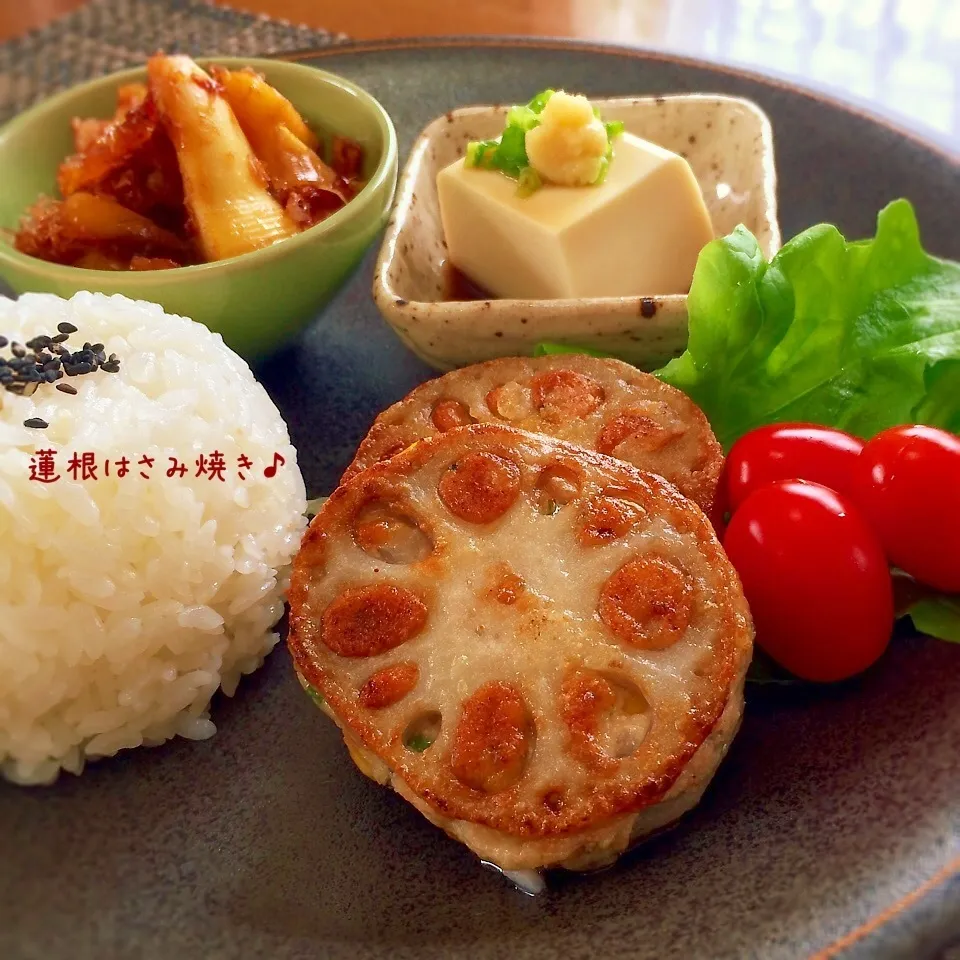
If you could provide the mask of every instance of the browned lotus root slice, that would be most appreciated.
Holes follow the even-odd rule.
[[[491,681],[481,686],[463,702],[450,753],[450,769],[462,784],[484,793],[497,793],[514,786],[523,776],[531,740],[530,719],[523,695],[516,687],[502,681]]]
[[[630,491],[614,488],[608,488],[587,500],[582,509],[583,522],[579,534],[579,542],[587,546],[611,542],[622,537],[645,518],[647,510]]]
[[[579,355],[557,355],[538,358],[503,358],[456,370],[424,384],[378,416],[344,476],[344,481],[371,464],[390,457],[419,439],[477,422],[496,422],[566,440],[629,462],[640,469],[661,475],[709,512],[722,464],[722,452],[702,411],[682,392],[622,362]]]
[[[440,499],[451,513],[463,520],[477,524],[491,523],[504,514],[520,494],[520,469],[513,460],[487,452],[471,452],[452,462],[440,480],[437,490]]]
[[[561,709],[563,718],[570,730],[570,751],[588,767],[605,774],[615,772],[620,758],[631,755],[646,735],[650,723],[649,704],[637,686],[613,672],[599,672],[576,667],[568,670],[561,687]]]
[[[507,868],[582,861],[607,845],[616,853],[626,845],[633,823],[677,817],[677,792],[694,804],[736,729],[742,704],[742,682],[751,651],[751,624],[739,582],[703,513],[661,478],[574,445],[492,424],[475,424],[428,438],[338,487],[313,521],[295,561],[290,590],[290,645],[300,677],[318,689],[354,751],[368,751],[364,769],[373,769],[427,815],[480,854]],[[379,531],[400,529],[419,549],[381,559],[383,536],[360,534],[371,523]],[[558,498],[544,511],[545,490]]]
[[[342,592],[324,611],[321,634],[324,644],[331,650],[344,657],[370,657],[393,649],[415,636],[422,630],[427,618],[427,608],[416,594],[402,587],[385,583],[380,583],[350,588]]]
[[[401,662],[378,670],[369,677],[358,692],[358,699],[362,706],[372,709],[381,709],[392,705],[405,697],[415,686],[419,677],[419,668],[415,663]]]
[[[691,622],[695,597],[695,583],[678,565],[653,553],[648,553],[630,560],[606,581],[601,591],[598,615],[613,633],[625,642],[642,649],[664,649],[681,639]]]

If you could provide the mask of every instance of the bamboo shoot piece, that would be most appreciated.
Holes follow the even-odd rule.
[[[306,227],[314,225],[345,205],[352,198],[352,187],[323,162],[318,155],[304,145],[283,125],[272,131],[272,149],[265,153],[271,160],[264,165],[270,173],[272,164],[277,175],[270,174],[272,182],[292,219]]]
[[[307,147],[315,151],[319,144],[317,136],[312,132],[291,102],[284,97],[260,75],[248,68],[232,72],[222,67],[212,66],[211,74],[221,86],[223,93],[248,137],[250,129],[284,126]],[[255,143],[254,150],[258,152]]]
[[[145,101],[148,95],[148,90],[146,85],[142,83],[129,83],[118,87],[117,94],[116,119],[120,119],[127,113]]]
[[[133,271],[143,271],[173,269],[182,265],[168,258],[158,257],[147,257],[136,255],[130,260],[129,269]]]
[[[351,197],[350,185],[325,164],[314,151],[305,145],[284,126],[267,128],[257,127],[252,129],[248,137],[269,178],[271,187],[291,218],[304,227],[312,226],[345,205]]]
[[[125,258],[109,255],[97,250],[91,250],[80,257],[72,266],[80,268],[93,270],[124,271],[130,268]]]
[[[299,233],[299,228],[267,190],[259,163],[233,112],[212,78],[186,56],[158,56],[151,57],[148,66],[149,87],[163,123],[175,147],[184,187],[185,202],[206,260],[215,261],[253,251]]]
[[[122,246],[127,245],[145,251],[160,251],[176,254],[182,257],[188,252],[188,245],[174,234],[156,225],[149,219],[126,208],[110,197],[80,192],[73,194],[64,201],[62,211],[64,228],[68,236],[101,244]]]
[[[42,200],[29,210],[16,235],[15,247],[22,252],[54,262],[71,263],[93,269],[119,269],[116,265],[135,255],[170,258],[179,264],[190,261],[193,255],[190,246],[174,234],[158,226],[150,220],[124,207],[111,197],[78,192],[61,201]]]
[[[305,126],[294,108],[260,77],[249,71],[229,71],[223,68],[212,68],[213,73],[255,153],[263,165],[273,191],[292,219],[306,228],[311,226],[346,204],[352,196],[350,185],[325,163],[305,141],[298,131]],[[282,110],[277,103],[277,99],[290,109]],[[291,114],[293,118],[293,129],[287,124]]]
[[[133,156],[151,140],[157,128],[157,118],[153,103],[145,100],[129,109],[121,116],[96,128],[79,128],[74,124],[74,138],[81,151],[69,157],[60,165],[57,176],[58,188],[65,198],[76,192],[93,190],[112,173],[130,161]]]
[[[335,136],[332,141],[331,148],[331,165],[337,174],[351,181],[359,179],[362,171],[363,153],[361,146],[351,139],[341,136]]]

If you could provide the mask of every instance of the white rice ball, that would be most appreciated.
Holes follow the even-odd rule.
[[[255,670],[279,639],[272,629],[282,615],[287,569],[304,530],[305,491],[284,421],[245,363],[204,327],[148,303],[84,292],[67,301],[48,295],[25,295],[16,302],[0,297],[0,334],[21,343],[39,335],[53,335],[64,320],[79,328],[65,346],[78,351],[87,340],[120,357],[120,373],[98,372],[65,380],[79,391],[74,397],[45,384],[28,398],[0,390],[0,770],[6,778],[28,785],[53,781],[61,768],[79,774],[86,760],[179,736],[201,740],[216,732],[207,710],[217,687],[232,696],[241,675]],[[97,478],[83,478],[83,454],[93,462]],[[59,480],[40,482],[52,459]],[[48,422],[47,430],[25,428],[31,417]],[[265,476],[265,468],[277,464],[275,476]]]

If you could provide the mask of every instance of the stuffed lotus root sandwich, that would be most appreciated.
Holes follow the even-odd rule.
[[[289,642],[299,676],[338,725],[360,770],[400,793],[428,818],[481,857],[508,872],[556,866],[585,870],[612,862],[634,840],[671,822],[696,804],[733,738],[741,718],[743,679],[751,654],[752,626],[740,583],[702,512],[659,477],[574,445],[500,426],[480,424],[440,433],[361,473],[335,491],[311,524],[293,569]]]
[[[502,358],[458,369],[422,385],[378,416],[343,479],[408,446],[418,439],[475,422],[495,422],[569,441],[617,458],[669,479],[681,492],[709,512],[723,462],[722,451],[702,411],[684,393],[621,361],[580,355],[567,354],[532,358]]]

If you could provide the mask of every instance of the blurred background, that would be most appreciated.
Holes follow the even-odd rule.
[[[571,37],[644,46],[754,68],[836,92],[863,105],[903,119],[956,152],[960,152],[960,0],[232,0],[227,6],[362,39],[409,36],[482,34]],[[84,6],[83,0],[0,0],[0,40],[13,38]],[[148,3],[168,9],[172,18],[187,7],[196,7],[199,0],[119,0],[120,11]],[[117,9],[118,0],[93,0],[93,4]]]

